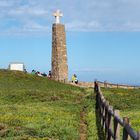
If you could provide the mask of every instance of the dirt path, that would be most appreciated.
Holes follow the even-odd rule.
[[[80,113],[80,124],[79,129],[80,135],[79,140],[86,140],[87,138],[87,125],[85,117],[86,113],[86,107],[83,107],[82,111]]]

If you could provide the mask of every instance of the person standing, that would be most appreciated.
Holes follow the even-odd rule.
[[[75,81],[75,75],[76,74],[72,75],[72,83],[76,82]]]
[[[52,78],[52,74],[50,70],[49,72],[48,77],[50,80]]]
[[[75,84],[78,84],[78,79],[76,75],[75,76]]]
[[[72,77],[72,83],[78,84],[78,79],[75,73]]]

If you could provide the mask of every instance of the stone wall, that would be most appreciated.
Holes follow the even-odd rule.
[[[67,57],[66,40],[65,26],[61,24],[53,24],[52,31],[52,77],[53,79],[58,81],[62,81],[66,82],[68,79],[68,70]]]
[[[98,81],[98,83],[100,87],[111,88],[117,88],[130,89],[140,89],[140,86],[134,86],[119,84],[115,84],[103,82]],[[81,87],[94,87],[94,82],[79,82],[78,86],[79,85]]]

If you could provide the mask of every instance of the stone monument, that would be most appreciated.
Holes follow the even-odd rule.
[[[63,82],[67,82],[68,80],[68,70],[67,57],[66,40],[65,26],[64,25],[60,23],[60,17],[64,16],[63,15],[58,9],[53,15],[55,18],[55,22],[52,27],[52,65],[51,63],[52,67],[52,71],[51,69],[52,75],[52,79]]]

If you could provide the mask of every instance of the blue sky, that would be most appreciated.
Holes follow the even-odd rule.
[[[35,69],[44,72],[48,72],[51,68],[51,43],[52,39],[51,30],[54,19],[52,13],[58,9],[62,11],[64,16],[62,17],[61,22],[65,24],[67,36],[67,47],[69,71],[69,78],[75,72],[78,76],[79,80],[86,81],[93,81],[97,79],[102,81],[106,80],[113,83],[136,84],[140,84],[140,67],[139,63],[140,57],[140,1],[138,0],[89,0],[73,0],[69,1],[63,0],[52,0],[54,1],[46,0],[0,0],[0,61],[0,68],[7,68],[10,62],[24,62],[28,71]]]

